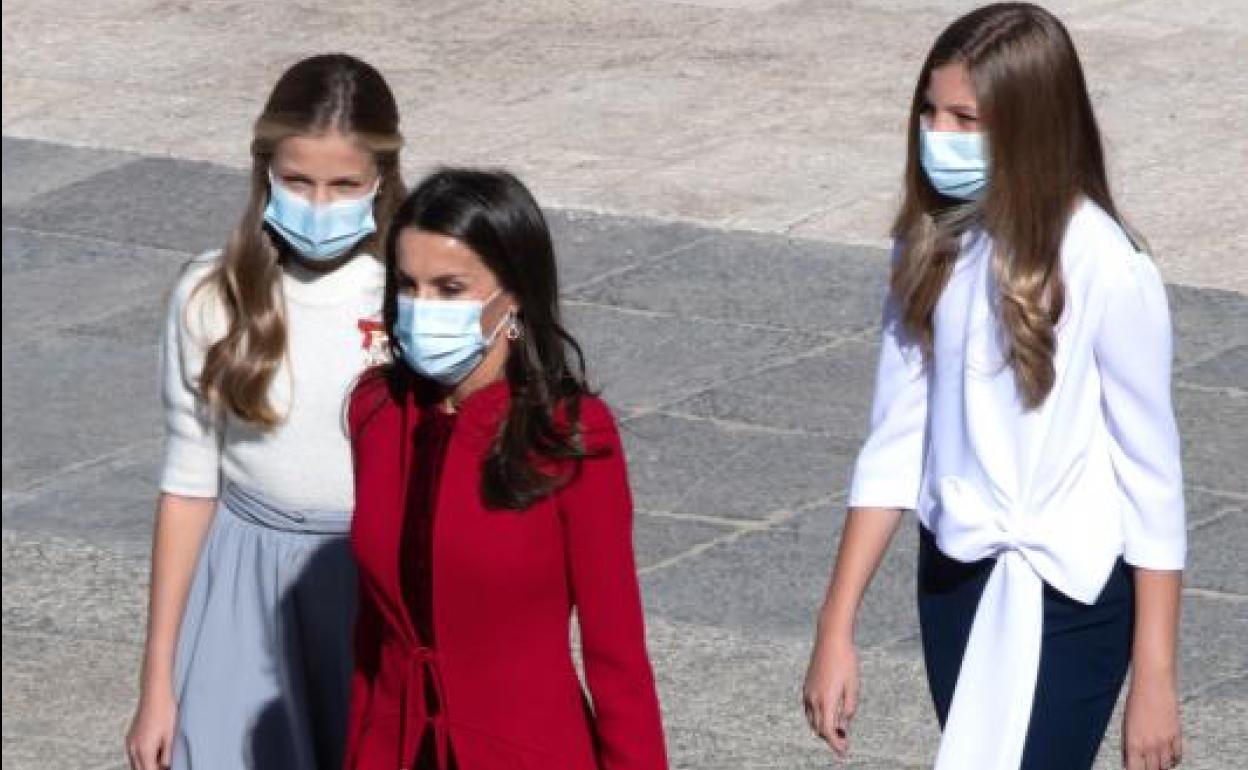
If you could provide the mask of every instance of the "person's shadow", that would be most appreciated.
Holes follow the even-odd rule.
[[[329,539],[301,558],[302,566],[292,564],[299,574],[283,595],[279,607],[281,638],[272,638],[280,668],[275,673],[289,698],[276,698],[261,711],[251,730],[249,767],[259,770],[338,770],[343,767],[352,669],[352,637],[357,596],[356,569],[346,534]]]

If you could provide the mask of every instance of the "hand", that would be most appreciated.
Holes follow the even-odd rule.
[[[1176,688],[1173,682],[1160,677],[1138,680],[1133,676],[1125,707],[1123,730],[1123,763],[1126,770],[1168,770],[1178,765],[1182,758],[1182,740]]]
[[[173,736],[176,722],[177,706],[170,688],[154,688],[144,692],[126,738],[126,748],[131,770],[161,770],[170,766],[171,762]]]
[[[825,639],[821,633],[814,649],[804,683],[803,698],[807,719],[812,729],[829,744],[838,757],[845,759],[849,749],[848,728],[858,706],[859,681],[858,660],[852,640],[847,638]]]

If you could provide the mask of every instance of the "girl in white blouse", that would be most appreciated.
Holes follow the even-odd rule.
[[[919,76],[911,112],[905,198],[893,229],[896,244],[870,432],[855,468],[848,513],[803,692],[811,727],[844,755],[860,686],[852,632],[860,600],[906,509],[920,520],[919,609],[929,683],[944,732],[936,762],[939,770],[1078,770],[1092,765],[1129,665],[1131,678],[1123,728],[1123,761],[1128,770],[1174,767],[1182,755],[1174,658],[1186,535],[1178,437],[1170,399],[1171,334],[1165,292],[1156,270],[1123,225],[1109,192],[1099,134],[1074,46],[1059,20],[1034,5],[1011,3],[983,7],[956,21],[938,37]]]

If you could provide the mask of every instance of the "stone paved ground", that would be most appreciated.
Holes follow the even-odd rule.
[[[276,72],[310,51],[337,49],[365,55],[390,77],[404,110],[409,174],[443,162],[504,164],[519,171],[552,206],[572,314],[606,394],[624,416],[639,513],[637,531],[654,652],[675,766],[708,770],[826,767],[833,764],[802,727],[795,696],[836,533],[849,460],[862,433],[869,394],[884,239],[900,166],[906,104],[918,62],[933,36],[967,0],[337,0],[333,3],[157,0],[10,0],[3,10],[3,763],[10,768],[120,768],[119,736],[132,706],[159,435],[154,352],[157,307],[181,261],[219,243],[238,211],[248,128]],[[1190,768],[1239,768],[1248,752],[1248,512],[1248,260],[1242,258],[1248,224],[1248,145],[1242,125],[1248,110],[1248,4],[1240,0],[1049,0],[1071,27],[1089,76],[1121,202],[1149,237],[1171,291],[1179,337],[1177,403],[1185,435],[1192,533],[1182,652]],[[853,765],[865,768],[925,767],[936,741],[914,634],[913,531],[907,529],[868,596],[862,630],[867,688]],[[1107,745],[1102,767],[1113,767],[1117,731]]]
[[[829,568],[850,460],[865,427],[885,256],[881,249],[563,209],[552,211],[571,316],[607,397],[622,415],[639,511],[636,536],[644,577],[651,640],[675,767],[722,770],[818,768],[834,764],[803,727],[797,695],[810,640],[811,619]],[[144,615],[146,557],[159,447],[155,344],[159,307],[179,265],[194,252],[217,245],[237,212],[245,180],[225,166],[8,138],[3,143],[3,761],[5,768],[121,768],[120,736],[131,710]],[[1248,299],[1232,292],[1171,286],[1178,337],[1176,397],[1185,443],[1191,537],[1181,654],[1189,768],[1239,768],[1248,750],[1248,573],[1243,554],[1248,538]],[[866,693],[856,728],[854,768],[926,767],[938,739],[923,680],[913,603],[914,531],[907,526],[868,595],[861,628]],[[1114,728],[1099,767],[1114,767],[1119,735]]]
[[[920,62],[940,28],[981,0],[348,0],[288,2],[236,0],[5,0],[3,19],[3,134],[244,166],[247,132],[277,72],[311,51],[339,49],[367,56],[391,79],[403,107],[410,171],[441,163],[501,163],[521,171],[546,203],[882,246],[903,160],[906,112]],[[1167,279],[1248,293],[1248,262],[1241,257],[1248,220],[1244,118],[1248,113],[1248,3],[1243,0],[1046,0],[1070,27],[1088,74],[1121,203],[1148,235]]]

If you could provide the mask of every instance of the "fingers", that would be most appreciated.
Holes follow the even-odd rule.
[[[849,739],[848,735],[849,719],[846,713],[842,702],[833,712],[829,731],[825,738],[836,754],[843,759],[847,756],[849,749]]]
[[[807,695],[803,703],[807,721],[813,731],[843,758],[848,750],[847,720],[843,717],[841,708],[837,705],[833,705],[833,701],[840,701],[839,697],[834,699],[816,695]]]
[[[171,766],[172,750],[171,736],[166,734],[157,738],[135,738],[127,740],[126,745],[127,758],[130,770],[163,770]]]
[[[813,732],[819,733],[819,725],[818,710],[809,697],[803,697],[803,707],[806,719],[809,726]]]
[[[156,770],[156,766],[154,760],[155,750],[147,748],[141,745],[139,741],[131,742],[128,752],[130,763],[132,770]]]
[[[156,758],[159,768],[164,770],[170,767],[172,762],[172,743],[171,736],[166,733],[162,738],[159,752]]]
[[[1181,748],[1181,740],[1177,739],[1169,744],[1150,748],[1124,749],[1124,767],[1128,770],[1171,770],[1179,765],[1182,759]]]
[[[842,707],[842,713],[845,723],[844,727],[848,729],[848,722],[852,720],[857,712],[859,700],[859,690],[857,677],[852,677],[846,683],[844,691]]]

